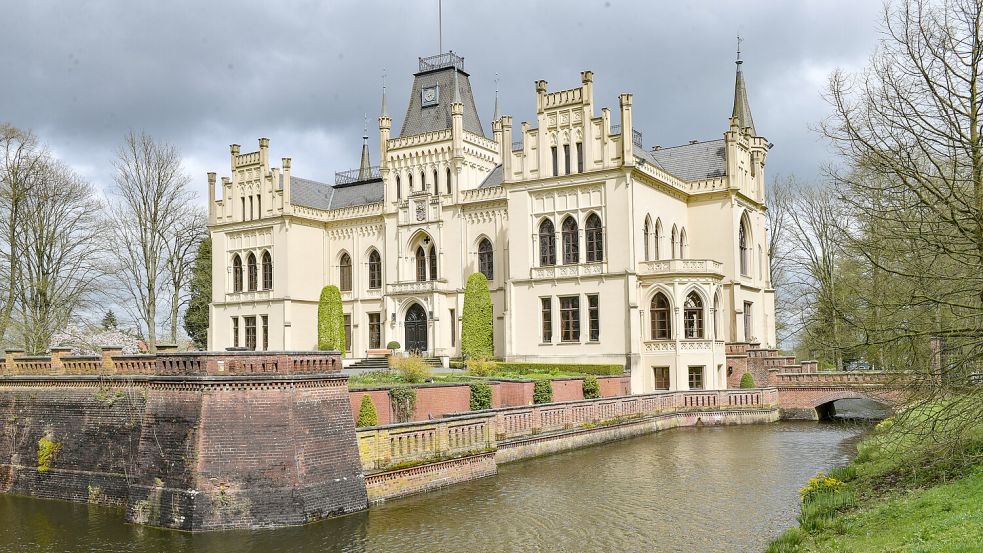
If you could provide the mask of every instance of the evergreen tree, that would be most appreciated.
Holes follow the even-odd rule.
[[[191,280],[189,284],[190,300],[184,316],[184,328],[188,335],[199,349],[207,349],[207,335],[209,320],[209,305],[211,301],[212,289],[212,245],[210,237],[206,237],[200,244],[193,264]]]
[[[368,393],[362,396],[356,427],[375,426],[379,424],[377,411]]]
[[[111,309],[106,312],[103,318],[101,324],[103,330],[110,330],[118,328],[118,321],[113,311]]]
[[[469,358],[485,359],[494,356],[494,336],[493,312],[487,278],[479,272],[471,275],[468,279],[465,291],[464,300],[461,341],[462,353]]]
[[[340,290],[337,286],[329,285],[322,288],[318,309],[318,349],[323,351],[328,350],[334,350],[344,353],[346,349],[344,327],[344,317]]]

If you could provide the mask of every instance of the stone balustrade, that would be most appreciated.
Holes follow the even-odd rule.
[[[491,451],[495,446],[494,423],[495,415],[485,412],[481,414],[467,415],[434,421],[396,424],[361,429],[357,431],[358,445],[363,467],[366,472],[381,471],[418,461],[438,461],[452,457]]]
[[[714,260],[706,259],[664,259],[666,260],[644,261],[638,263],[637,273],[641,276],[652,275],[691,274],[722,275],[722,263]]]
[[[181,352],[150,354],[124,354],[117,348],[106,347],[101,356],[71,356],[66,348],[58,348],[48,356],[30,356],[18,355],[22,351],[6,350],[0,374],[7,376],[88,375],[161,375],[165,376],[210,375],[312,374],[340,373],[342,366],[340,356],[337,352],[258,352],[254,351],[216,352]]]
[[[839,372],[828,371],[814,372],[779,372],[779,369],[771,368],[769,372],[770,384],[780,386],[807,386],[818,385],[823,386],[834,385],[883,384],[890,383],[894,379],[903,377],[903,373],[891,373],[879,371]]]

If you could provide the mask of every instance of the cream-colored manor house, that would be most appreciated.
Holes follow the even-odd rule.
[[[633,392],[726,388],[726,342],[775,344],[774,295],[768,271],[764,165],[770,144],[755,132],[739,62],[733,110],[720,138],[668,148],[647,147],[633,124],[633,95],[620,94],[616,111],[595,108],[592,71],[583,71],[577,88],[550,92],[544,79],[535,83],[536,122],[514,125],[510,115],[499,116],[497,97],[490,137],[478,115],[463,57],[448,53],[420,60],[401,127],[395,137],[384,93],[379,126],[379,167],[371,166],[364,142],[360,169],[336,174],[333,185],[291,175],[291,158],[282,158],[280,169],[269,164],[269,139],[259,139],[259,151],[242,153],[239,145],[231,145],[231,178],[209,173],[209,218],[213,247],[213,300],[210,313],[209,349],[307,350],[316,348],[318,299],[323,286],[333,284],[342,290],[350,357],[363,357],[391,341],[429,356],[459,356],[464,288],[469,275],[480,271],[488,277],[494,308],[495,355],[509,360],[625,364],[630,367]]]

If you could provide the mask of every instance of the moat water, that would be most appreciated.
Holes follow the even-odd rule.
[[[810,475],[848,461],[855,453],[856,443],[868,425],[859,421],[805,422],[733,427],[676,429],[580,450],[501,466],[497,476],[386,503],[361,513],[290,529],[189,534],[125,524],[121,510],[30,498],[0,496],[0,551],[5,552],[284,552],[509,552],[762,551],[769,541],[794,523],[799,509],[798,489]],[[846,406],[836,405],[842,415]]]

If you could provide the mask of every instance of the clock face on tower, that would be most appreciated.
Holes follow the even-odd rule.
[[[424,106],[437,105],[439,98],[439,91],[437,86],[432,86],[423,88],[421,92],[422,96],[422,105]]]

